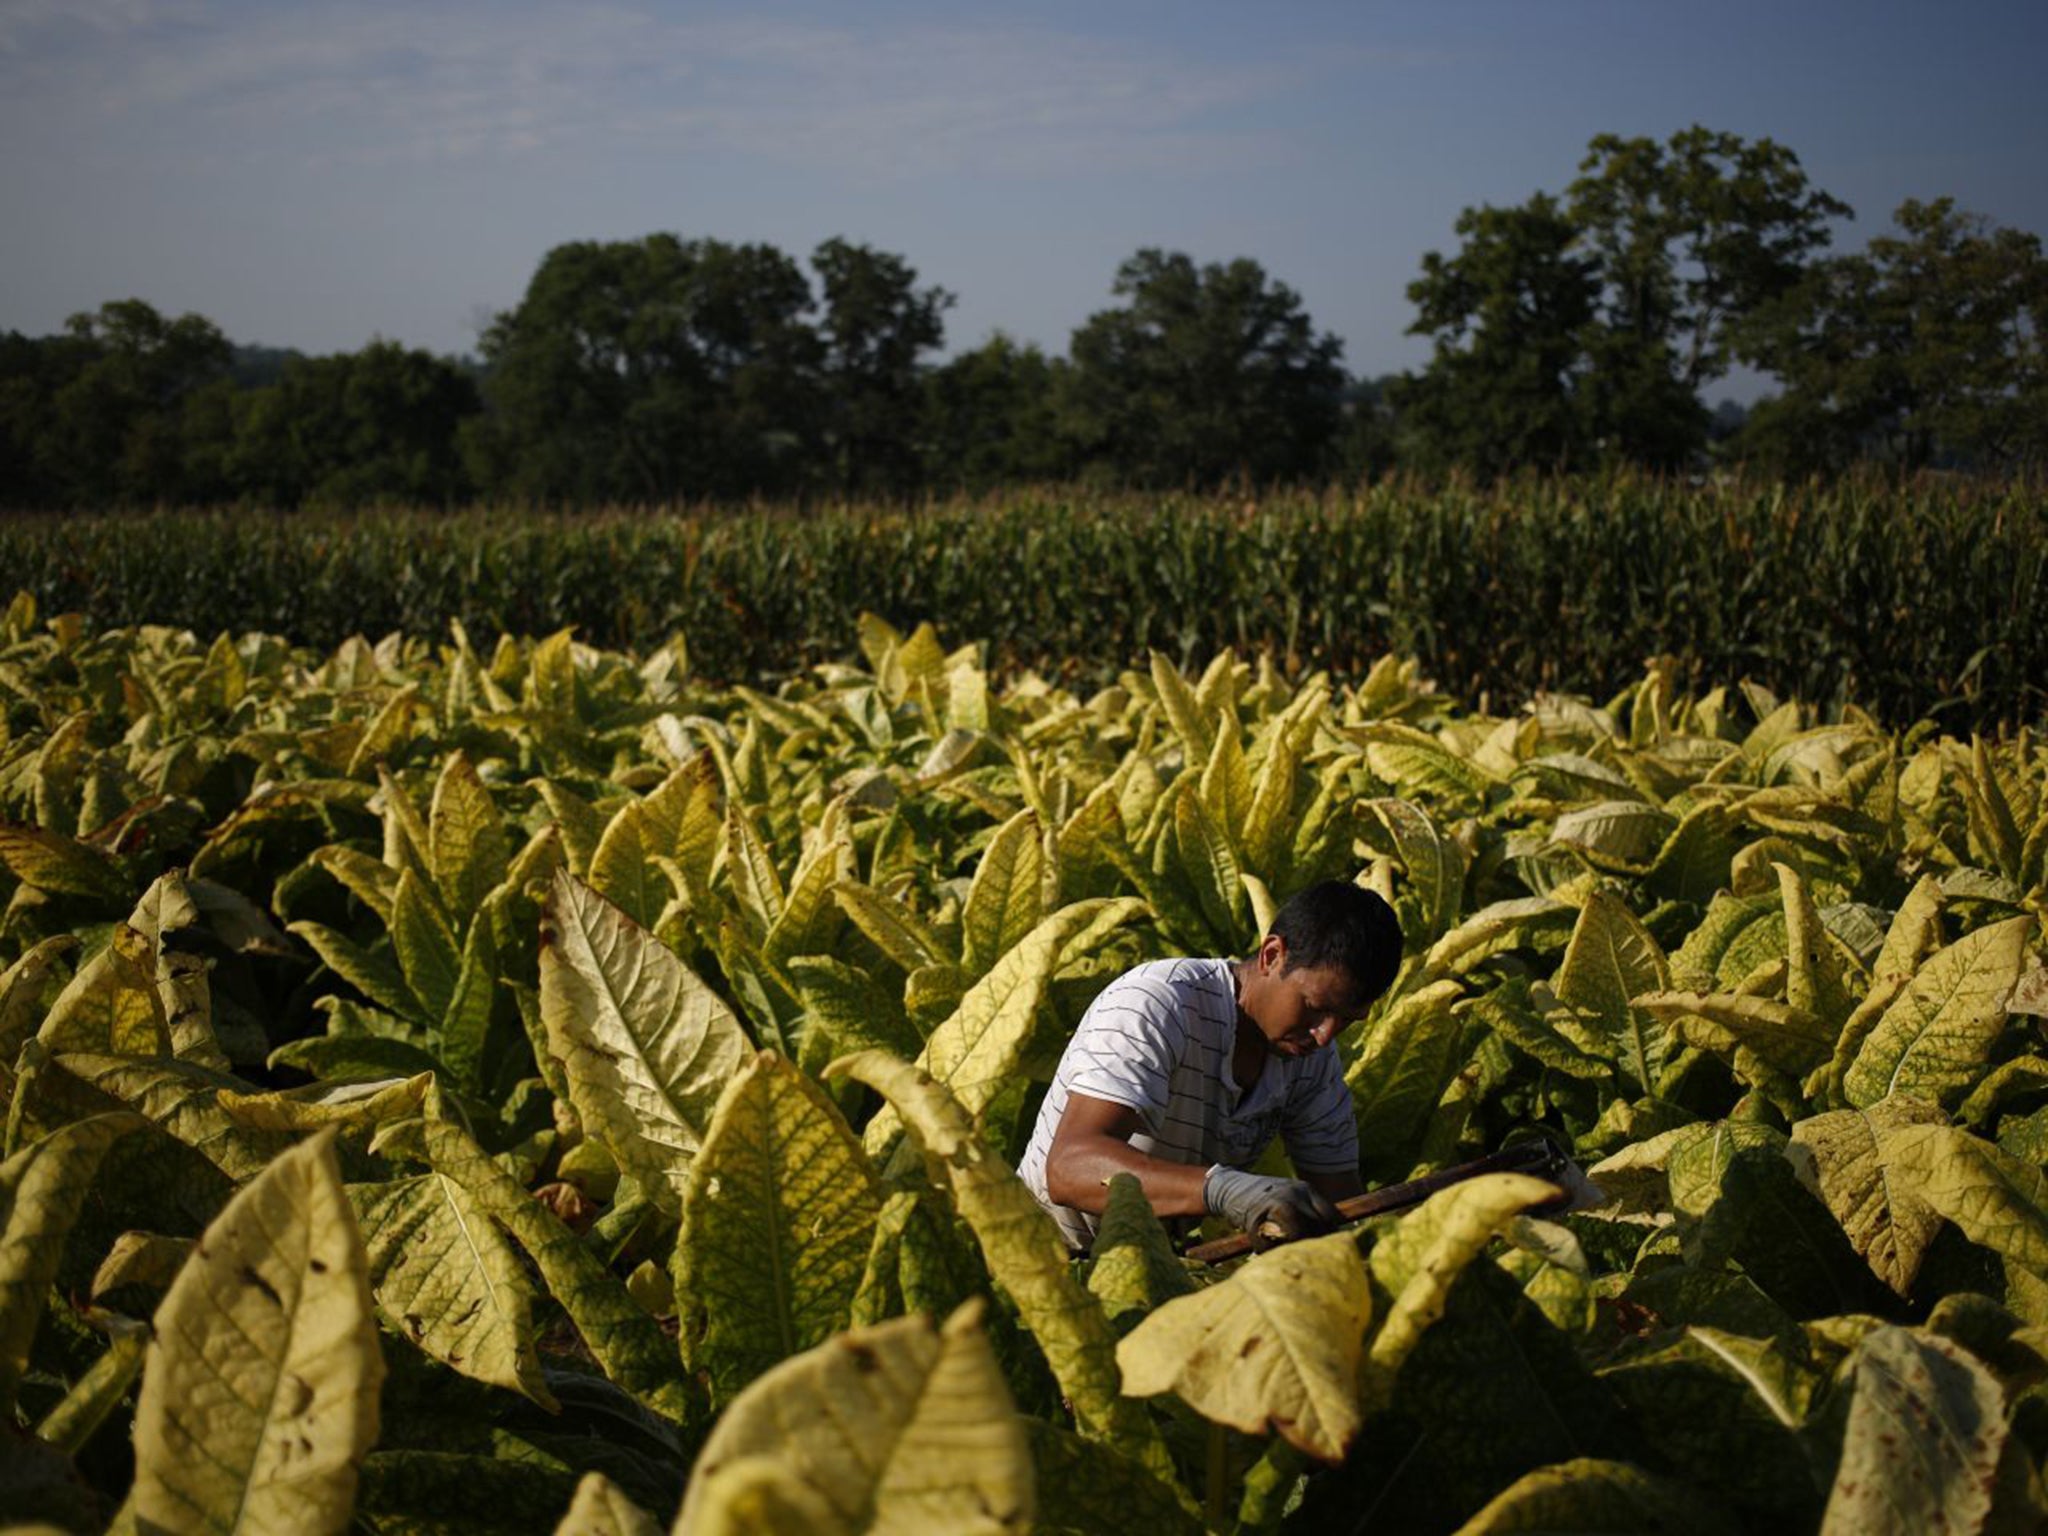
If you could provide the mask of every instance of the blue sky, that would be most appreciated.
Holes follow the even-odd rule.
[[[236,340],[335,351],[381,335],[444,352],[470,350],[487,313],[515,302],[545,250],[562,241],[654,232],[771,242],[800,257],[834,234],[893,250],[957,296],[948,343],[969,346],[997,328],[1061,351],[1072,328],[1107,303],[1116,265],[1143,244],[1184,250],[1204,261],[1250,256],[1295,290],[1360,374],[1410,368],[1427,357],[1404,292],[1426,250],[1450,248],[1459,209],[1563,188],[1596,132],[1663,137],[1692,123],[1788,144],[1820,185],[1857,209],[1839,243],[1860,245],[1904,198],[1946,195],[1998,222],[2048,234],[2048,4],[1802,0],[1687,7],[1660,0],[1362,3],[828,4],[728,4],[184,0],[0,0],[0,327],[43,334],[72,312],[126,295],[210,317]]]

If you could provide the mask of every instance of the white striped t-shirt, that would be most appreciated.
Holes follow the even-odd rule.
[[[1355,1172],[1358,1154],[1352,1106],[1333,1046],[1292,1058],[1269,1054],[1251,1092],[1241,1095],[1230,1071],[1237,1016],[1235,985],[1228,959],[1174,959],[1144,963],[1114,980],[1089,1006],[1067,1047],[1041,1107],[1018,1172],[1077,1250],[1086,1250],[1094,1236],[1097,1218],[1049,1199],[1045,1171],[1047,1153],[1073,1091],[1137,1110],[1144,1127],[1128,1143],[1140,1153],[1177,1163],[1245,1167],[1255,1163],[1277,1132],[1299,1174]]]

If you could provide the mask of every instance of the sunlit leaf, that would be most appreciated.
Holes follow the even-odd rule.
[[[205,1234],[158,1310],[134,1416],[135,1480],[129,1503],[138,1527],[172,1530],[340,1532],[349,1527],[360,1461],[377,1437],[379,1385],[384,1375],[362,1249],[328,1132],[280,1155],[234,1198]]]

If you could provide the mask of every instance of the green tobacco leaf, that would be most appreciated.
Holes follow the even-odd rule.
[[[857,967],[829,957],[817,956],[793,960],[788,967],[806,1014],[799,1062],[808,1071],[817,1072],[834,1056],[874,1047],[902,1056],[913,1057],[922,1049],[923,1040],[905,1015],[901,1000]]]
[[[1373,1282],[1393,1299],[1368,1348],[1365,1401],[1383,1405],[1390,1397],[1396,1375],[1426,1330],[1441,1317],[1454,1282],[1495,1236],[1527,1208],[1557,1197],[1557,1186],[1519,1174],[1489,1174],[1471,1178],[1438,1193],[1380,1237],[1370,1256]]]
[[[428,1023],[421,1005],[407,984],[398,964],[389,956],[363,948],[346,935],[316,922],[302,921],[289,924],[287,931],[305,940],[335,974],[381,1008],[405,1018]]]
[[[145,1286],[159,1291],[167,1288],[189,1256],[194,1240],[132,1230],[118,1237],[93,1276],[89,1293],[95,1302],[117,1288],[128,1285]]]
[[[1783,953],[1783,917],[1781,900],[1762,897],[1736,897],[1724,891],[1714,896],[1701,923],[1689,934],[1670,960],[1674,987],[1682,990],[1707,991],[1733,988],[1761,962]]]
[[[573,1501],[576,1475],[554,1458],[545,1458],[526,1442],[508,1439],[503,1454],[487,1455],[438,1450],[392,1449],[373,1452],[363,1462],[357,1520],[363,1529],[434,1536],[490,1536],[507,1529],[540,1531]]]
[[[1820,1195],[1877,1277],[1901,1296],[1908,1296],[1922,1259],[1940,1224],[1941,1215],[1920,1197],[1913,1178],[1899,1177],[1891,1166],[1890,1140],[1900,1129],[1943,1122],[1940,1110],[1913,1100],[1885,1099],[1864,1110],[1837,1111],[1801,1120],[1792,1128],[1792,1144],[1810,1156]]]
[[[918,1058],[917,1065],[947,1087],[971,1115],[979,1115],[1011,1084],[1028,1046],[1052,973],[1062,961],[1069,939],[1114,915],[1126,922],[1143,910],[1142,902],[1129,898],[1071,903],[1043,920],[967,992],[949,1018],[934,1029]],[[863,1142],[872,1157],[884,1150],[901,1126],[895,1114],[885,1110],[868,1123]]]
[[[417,1115],[432,1077],[424,1072],[408,1077],[339,1084],[316,1084],[296,1089],[244,1093],[222,1088],[214,1101],[231,1122],[246,1129],[265,1131],[310,1131],[332,1126],[343,1131],[372,1131],[390,1121]]]
[[[1035,1529],[1047,1536],[1083,1535],[1100,1529],[1106,1511],[1114,1511],[1121,1528],[1154,1536],[1201,1536],[1203,1526],[1177,1491],[1135,1462],[1098,1441],[1087,1440],[1047,1420],[1033,1417],[1023,1420],[1034,1460],[1038,1513]]]
[[[2033,1270],[2048,1274],[2048,1175],[2039,1167],[2014,1157],[1996,1145],[1957,1127],[1928,1123],[1894,1130],[1886,1139],[1893,1179],[1902,1182],[1912,1196],[1955,1223],[1970,1240]]]
[[[389,924],[397,892],[399,873],[381,860],[354,848],[341,845],[329,845],[317,850],[311,857],[311,862],[324,869],[375,913],[382,923]]]
[[[1825,1022],[1807,1011],[1766,998],[1733,995],[1678,992],[1652,992],[1637,996],[1634,1006],[1668,1025],[1690,1044],[1729,1058],[1740,1049],[1749,1051],[1775,1071],[1796,1078],[1826,1060],[1833,1036]]]
[[[102,850],[53,830],[32,827],[0,825],[0,860],[24,885],[56,894],[83,897],[120,911],[130,899],[132,887],[113,858]]]
[[[718,1097],[739,1069],[749,1045],[732,1011],[670,951],[589,887],[564,872],[558,875],[548,898],[541,952],[541,1007],[551,1049],[564,1065],[577,1111],[586,1126],[669,1214],[680,1214],[690,1159],[696,1154]]]
[[[1661,992],[1670,985],[1669,967],[1655,940],[1619,900],[1604,890],[1594,890],[1581,911],[1553,985],[1560,1001],[1588,1013],[1611,1043],[1612,1054],[1634,1078],[1642,1093],[1652,1092],[1667,1049],[1662,1029],[1632,1002],[1643,994]]]
[[[489,900],[476,920],[469,925],[448,1006],[439,1021],[438,1053],[463,1088],[479,1093],[484,1086],[493,1010],[499,982],[499,956],[494,903],[504,900],[502,893]]]
[[[1691,808],[1665,841],[1644,877],[1645,886],[1662,898],[1705,907],[1729,885],[1731,864],[1742,846],[1740,835],[1733,827],[1734,816],[1726,807],[1709,801]]]
[[[695,1406],[689,1384],[683,1379],[674,1346],[601,1259],[455,1124],[448,1120],[436,1096],[430,1096],[424,1134],[432,1168],[466,1190],[485,1213],[508,1232],[532,1259],[547,1290],[563,1308],[607,1377],[645,1404],[681,1423],[692,1419]]]
[[[243,1082],[170,1058],[151,1060],[69,1053],[55,1057],[53,1065],[71,1078],[128,1107],[196,1151],[238,1183],[255,1177],[291,1140],[280,1133],[243,1129],[218,1105],[219,1093],[247,1088]]]
[[[1383,834],[1371,838],[1375,845],[1392,852],[1405,871],[1407,888],[1413,897],[1413,915],[1420,929],[1404,934],[1410,949],[1438,940],[1456,922],[1464,907],[1465,851],[1441,830],[1424,809],[1406,800],[1378,799],[1361,802],[1358,813],[1376,820]]]
[[[170,1055],[172,1041],[154,971],[152,946],[144,936],[125,923],[112,928],[106,946],[79,969],[55,999],[36,1036],[42,1045],[53,1052],[76,1051],[146,1057]]]
[[[78,940],[69,934],[47,938],[33,945],[0,975],[0,1063],[13,1063],[23,1042],[35,1031],[43,1016],[41,1001],[46,984],[58,959],[77,948]]]
[[[1119,1172],[1109,1182],[1108,1200],[1090,1251],[1087,1287],[1101,1302],[1118,1336],[1126,1335],[1139,1321],[1168,1301],[1188,1293],[1193,1285],[1163,1226],[1133,1175]]]
[[[835,801],[828,807],[790,883],[787,900],[780,915],[761,943],[761,961],[772,970],[783,971],[795,957],[830,953],[844,917],[833,896],[838,883],[854,874],[855,857],[844,801]]]
[[[691,1172],[682,1208],[682,1234],[675,1252],[675,1289],[684,1315],[684,1352],[690,1367],[709,1373],[716,1398],[724,1401],[768,1368],[817,1344],[846,1326],[881,1205],[880,1185],[836,1107],[810,1079],[771,1051],[755,1057],[725,1088]]]
[[[659,1524],[629,1499],[625,1493],[600,1472],[588,1472],[580,1481],[569,1509],[555,1528],[554,1536],[662,1536]]]
[[[1466,1027],[1450,1006],[1464,990],[1458,981],[1435,982],[1400,999],[1361,1033],[1358,1053],[1344,1073],[1359,1131],[1361,1164],[1389,1178],[1403,1177],[1413,1165],[1415,1153],[1446,1089],[1464,1063],[1460,1048]]]
[[[1548,1536],[1569,1531],[1574,1536],[1637,1536],[1650,1531],[1665,1536],[1729,1536],[1739,1528],[1724,1520],[1693,1486],[1650,1473],[1626,1462],[1579,1458],[1527,1474],[1505,1489],[1460,1528],[1455,1536]]]
[[[464,752],[457,750],[447,758],[433,792],[428,821],[428,853],[434,882],[446,909],[460,927],[466,927],[469,916],[480,910],[486,897],[503,880],[512,852],[506,827],[490,794]]]
[[[1183,761],[1191,767],[1206,762],[1213,751],[1213,731],[1184,675],[1167,657],[1154,650],[1150,657],[1150,676],[1162,709],[1183,746]]]
[[[334,1532],[349,1528],[359,1464],[376,1439],[383,1367],[361,1245],[328,1132],[282,1154],[237,1195],[209,1228],[159,1308],[134,1416],[135,1480],[127,1508],[139,1529]]]
[[[1467,974],[1497,954],[1558,943],[1573,927],[1577,914],[1574,908],[1548,897],[1540,896],[1500,901],[1479,910],[1432,945],[1425,958],[1421,974],[1432,977]]]
[[[1638,873],[1648,870],[1678,826],[1676,819],[1659,807],[1632,800],[1610,800],[1559,815],[1551,832],[1552,842],[1577,849],[1599,867],[1620,872]]]
[[[1634,1355],[1601,1373],[1663,1463],[1696,1486],[1711,1487],[1757,1528],[1792,1529],[1809,1527],[1820,1506],[1819,1480],[1800,1433],[1813,1398],[1825,1379],[1789,1344],[1692,1327],[1677,1339],[1650,1352]]]
[[[1256,1255],[1221,1283],[1161,1305],[1124,1339],[1116,1351],[1126,1393],[1139,1397],[1172,1391],[1207,1418],[1248,1433],[1278,1432],[1299,1449],[1326,1462],[1339,1462],[1360,1428],[1359,1377],[1363,1336],[1373,1308],[1366,1271],[1352,1234],[1341,1232]]]
[[[178,1056],[214,1070],[229,1071],[231,1065],[214,1033],[207,959],[194,947],[192,931],[201,926],[201,914],[183,880],[173,872],[154,881],[129,917],[129,927],[148,944],[157,989],[172,1050]]]
[[[1248,939],[1248,905],[1242,882],[1243,866],[1226,829],[1218,825],[1203,805],[1197,784],[1185,779],[1176,788],[1173,810],[1173,835],[1181,879],[1190,890],[1209,930],[1229,953],[1244,947]]]
[[[66,1241],[109,1145],[142,1122],[130,1114],[112,1113],[73,1122],[54,1131],[0,1163],[0,1419],[9,1419],[45,1300],[56,1277]]]
[[[1931,1100],[1952,1109],[1981,1073],[2006,1021],[2006,1001],[2020,976],[2037,922],[2033,917],[2020,917],[1973,931],[1928,959],[1875,1022],[1842,1079],[1848,1103],[1862,1109],[1893,1093]]]
[[[764,1465],[800,1490],[788,1503],[822,1512],[832,1523],[821,1529],[885,1532],[942,1531],[983,1536],[1029,1530],[1035,1507],[1029,1444],[981,1325],[981,1303],[969,1303],[937,1330],[927,1318],[904,1318],[841,1334],[770,1370],[732,1402],[704,1444],[675,1526],[676,1536],[700,1536],[708,1530],[735,1530],[717,1485],[737,1468]],[[765,1529],[813,1530],[816,1524]]]
[[[990,1271],[1041,1348],[1084,1433],[1106,1439],[1159,1473],[1168,1470],[1163,1446],[1139,1405],[1120,1395],[1113,1333],[1101,1305],[1074,1279],[1065,1244],[1052,1218],[1013,1171],[975,1135],[968,1112],[944,1086],[911,1064],[868,1051],[834,1062],[828,1075],[849,1076],[883,1094],[921,1144],[929,1164],[941,1170],[958,1211],[974,1231]]]
[[[747,807],[735,798],[727,798],[724,834],[725,873],[732,891],[734,906],[744,921],[748,935],[755,944],[760,944],[782,918],[786,899],[782,881],[769,848]]]
[[[437,1024],[448,1012],[456,988],[461,962],[455,934],[440,911],[430,887],[407,871],[400,876],[393,908],[391,939],[409,992],[419,1003],[422,1023]]]
[[[1851,1009],[1834,943],[1823,923],[1803,874],[1790,865],[1776,864],[1785,914],[1787,933],[1787,1004],[1820,1018],[1831,1033],[1846,1021]]]
[[[985,973],[1032,930],[1043,916],[1044,865],[1040,822],[1032,812],[1023,810],[1000,827],[978,863],[962,916],[963,960],[966,969],[977,977]]]
[[[558,1406],[543,1381],[533,1336],[530,1284],[519,1260],[473,1194],[448,1177],[437,1173],[388,1183],[350,1186],[348,1192],[362,1232],[372,1293],[388,1326],[430,1355],[467,1376],[522,1393],[551,1412]]]
[[[1869,1334],[1857,1350],[1851,1401],[1838,1469],[1821,1524],[1822,1536],[1856,1536],[1875,1530],[1972,1532],[1982,1529],[1991,1509],[1999,1462],[2007,1432],[2002,1394],[1994,1377],[1968,1353],[1945,1339],[1889,1326]]]
[[[1807,1318],[1868,1310],[1880,1300],[1868,1269],[1827,1207],[1799,1180],[1786,1156],[1774,1147],[1761,1145],[1740,1149],[1728,1161],[1715,1198],[1701,1221],[1697,1244],[1699,1263],[1710,1269],[1734,1262],[1773,1300],[1796,1317]]]
[[[945,945],[917,915],[901,902],[858,881],[843,881],[835,889],[834,896],[855,926],[905,973],[953,960]]]
[[[628,802],[609,822],[588,863],[588,884],[616,904],[645,929],[655,927],[672,893],[670,881],[660,873],[657,859],[670,858],[697,890],[708,890],[714,858],[724,834],[723,819],[717,810],[719,793],[716,761],[706,752],[690,758],[644,799]]]
[[[109,1317],[97,1321],[109,1334],[108,1348],[78,1379],[36,1427],[36,1438],[70,1457],[77,1457],[99,1429],[125,1401],[144,1365],[149,1336],[148,1326],[131,1318]]]

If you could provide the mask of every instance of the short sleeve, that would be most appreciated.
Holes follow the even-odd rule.
[[[1148,1135],[1159,1136],[1168,1104],[1171,1079],[1184,1045],[1185,1029],[1174,993],[1161,981],[1127,974],[1106,988],[1088,1008],[1065,1052],[1059,1074],[1067,1091],[1125,1106],[1138,1112]]]
[[[1339,1070],[1339,1055],[1334,1049],[1325,1048],[1307,1058],[1310,1067],[1292,1087],[1283,1112],[1282,1134],[1290,1160],[1300,1173],[1355,1173],[1358,1166],[1357,1129],[1351,1097]]]

